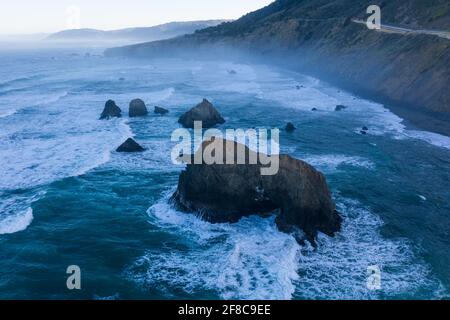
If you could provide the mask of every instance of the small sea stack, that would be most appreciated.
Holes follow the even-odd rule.
[[[137,143],[134,139],[130,138],[128,138],[122,145],[118,147],[116,151],[122,153],[130,153],[141,152],[145,151],[145,149]]]
[[[158,106],[155,106],[154,109],[154,113],[160,115],[165,115],[169,113],[169,110],[166,109]]]
[[[108,100],[105,105],[104,109],[100,117],[100,120],[108,120],[115,117],[119,118],[122,116],[121,113],[121,109],[116,105],[115,101],[111,100]]]
[[[346,107],[348,106],[341,105],[337,105],[335,109],[335,111],[342,111],[348,108]]]
[[[289,122],[288,122],[285,128],[285,131],[288,132],[292,132],[296,130],[296,128],[293,123]]]
[[[202,102],[184,114],[180,117],[178,122],[185,128],[194,128],[194,122],[198,121],[202,122],[203,128],[211,128],[219,124],[224,124],[225,122],[224,118],[220,114],[214,106],[208,100],[204,99]]]
[[[144,101],[140,99],[135,99],[131,101],[129,107],[129,116],[132,117],[140,117],[148,115],[148,111]]]

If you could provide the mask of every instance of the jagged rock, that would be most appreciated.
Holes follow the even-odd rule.
[[[106,119],[108,119],[116,117],[120,118],[121,116],[121,109],[116,105],[115,101],[111,100],[108,100],[106,103],[103,111],[100,118],[101,120]]]
[[[286,131],[288,132],[292,132],[296,130],[296,127],[290,122],[288,122],[285,128]]]
[[[319,231],[331,236],[340,230],[342,220],[337,212],[324,176],[310,165],[287,155],[279,155],[279,170],[277,174],[265,176],[261,174],[262,164],[249,164],[248,159],[256,155],[254,151],[233,141],[216,139],[203,143],[203,149],[214,147],[216,151],[223,147],[223,158],[225,163],[226,155],[230,151],[231,145],[236,151],[239,146],[245,149],[245,158],[247,164],[188,164],[186,170],[181,173],[177,190],[172,199],[180,210],[190,213],[197,213],[203,219],[212,223],[233,223],[238,221],[243,217],[255,214],[265,216],[277,213],[276,223],[280,231],[293,234],[299,243],[309,240],[313,245]]]
[[[135,99],[131,101],[129,107],[129,116],[132,117],[139,117],[148,115],[148,111],[146,106],[143,100],[139,99]]]
[[[169,113],[169,110],[166,109],[161,107],[155,106],[154,111],[155,114],[164,115]]]
[[[137,143],[134,139],[130,138],[128,138],[122,145],[118,147],[116,151],[119,152],[127,153],[140,152],[144,151],[145,149]]]
[[[342,111],[346,109],[347,109],[347,107],[342,105],[337,105],[335,109],[335,111]]]
[[[208,100],[204,99],[201,103],[184,114],[180,118],[178,122],[186,128],[194,128],[194,121],[201,121],[204,128],[209,128],[213,127],[218,124],[222,124],[226,122],[225,121],[220,114]]]

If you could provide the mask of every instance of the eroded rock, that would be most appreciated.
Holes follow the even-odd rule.
[[[250,164],[249,159],[256,156],[260,159],[263,154],[253,152],[246,147],[235,142],[216,139],[211,142],[204,142],[202,149],[214,147],[218,150],[223,147],[223,157],[225,162],[227,152],[232,148],[237,151],[239,146],[245,150],[245,164],[215,164],[209,165],[204,162],[200,164],[188,164],[186,170],[181,173],[177,190],[172,199],[181,210],[192,213],[198,213],[201,218],[212,223],[231,223],[239,221],[243,217],[256,214],[265,216],[277,213],[276,223],[280,231],[292,233],[301,244],[305,239],[314,244],[318,232],[322,232],[332,237],[340,228],[342,219],[337,212],[325,179],[324,175],[308,164],[287,155],[279,155],[279,173],[266,176],[262,175],[260,170],[263,166],[259,160],[256,164]]]
[[[100,117],[101,120],[108,119],[110,119],[116,117],[120,118],[121,116],[121,109],[116,105],[115,101],[112,100],[108,100],[105,105],[104,109]]]

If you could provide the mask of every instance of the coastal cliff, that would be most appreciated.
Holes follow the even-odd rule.
[[[127,56],[144,58],[173,56],[194,57],[239,57],[250,56],[255,59],[265,60],[313,75],[343,88],[348,89],[381,102],[399,106],[404,110],[424,112],[428,115],[446,121],[450,118],[450,91],[448,87],[450,80],[450,39],[436,35],[411,32],[398,32],[386,30],[370,30],[362,23],[356,22],[367,18],[366,10],[369,4],[378,4],[382,11],[382,24],[400,25],[405,28],[443,30],[449,27],[450,7],[448,2],[438,0],[426,1],[418,0],[396,1],[345,1],[278,0],[270,5],[247,15],[236,21],[198,31],[194,34],[167,40],[111,49],[104,52],[108,56]]]

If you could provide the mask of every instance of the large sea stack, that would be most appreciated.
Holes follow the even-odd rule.
[[[181,173],[177,190],[172,199],[179,208],[185,212],[196,213],[205,220],[214,223],[237,222],[243,217],[255,214],[266,216],[272,214],[277,214],[276,222],[280,231],[292,233],[300,244],[307,240],[314,244],[316,236],[319,231],[331,236],[340,230],[341,219],[337,212],[324,176],[310,165],[287,155],[279,155],[279,170],[277,174],[265,176],[261,174],[262,164],[249,164],[248,160],[256,155],[246,147],[235,142],[216,139],[203,143],[202,151],[208,148],[223,149],[224,163],[227,152],[231,152],[230,148],[245,150],[245,164],[193,164],[188,164],[186,170]],[[260,158],[263,154],[256,154]]]
[[[108,119],[116,117],[120,118],[121,116],[121,109],[116,105],[115,101],[112,100],[108,100],[106,103],[103,111],[100,118],[101,120]]]
[[[204,99],[201,103],[184,114],[180,118],[178,122],[186,128],[194,128],[194,121],[201,121],[203,128],[210,128],[216,126],[217,124],[221,124],[225,123],[225,121],[218,111],[215,108],[208,100]]]

